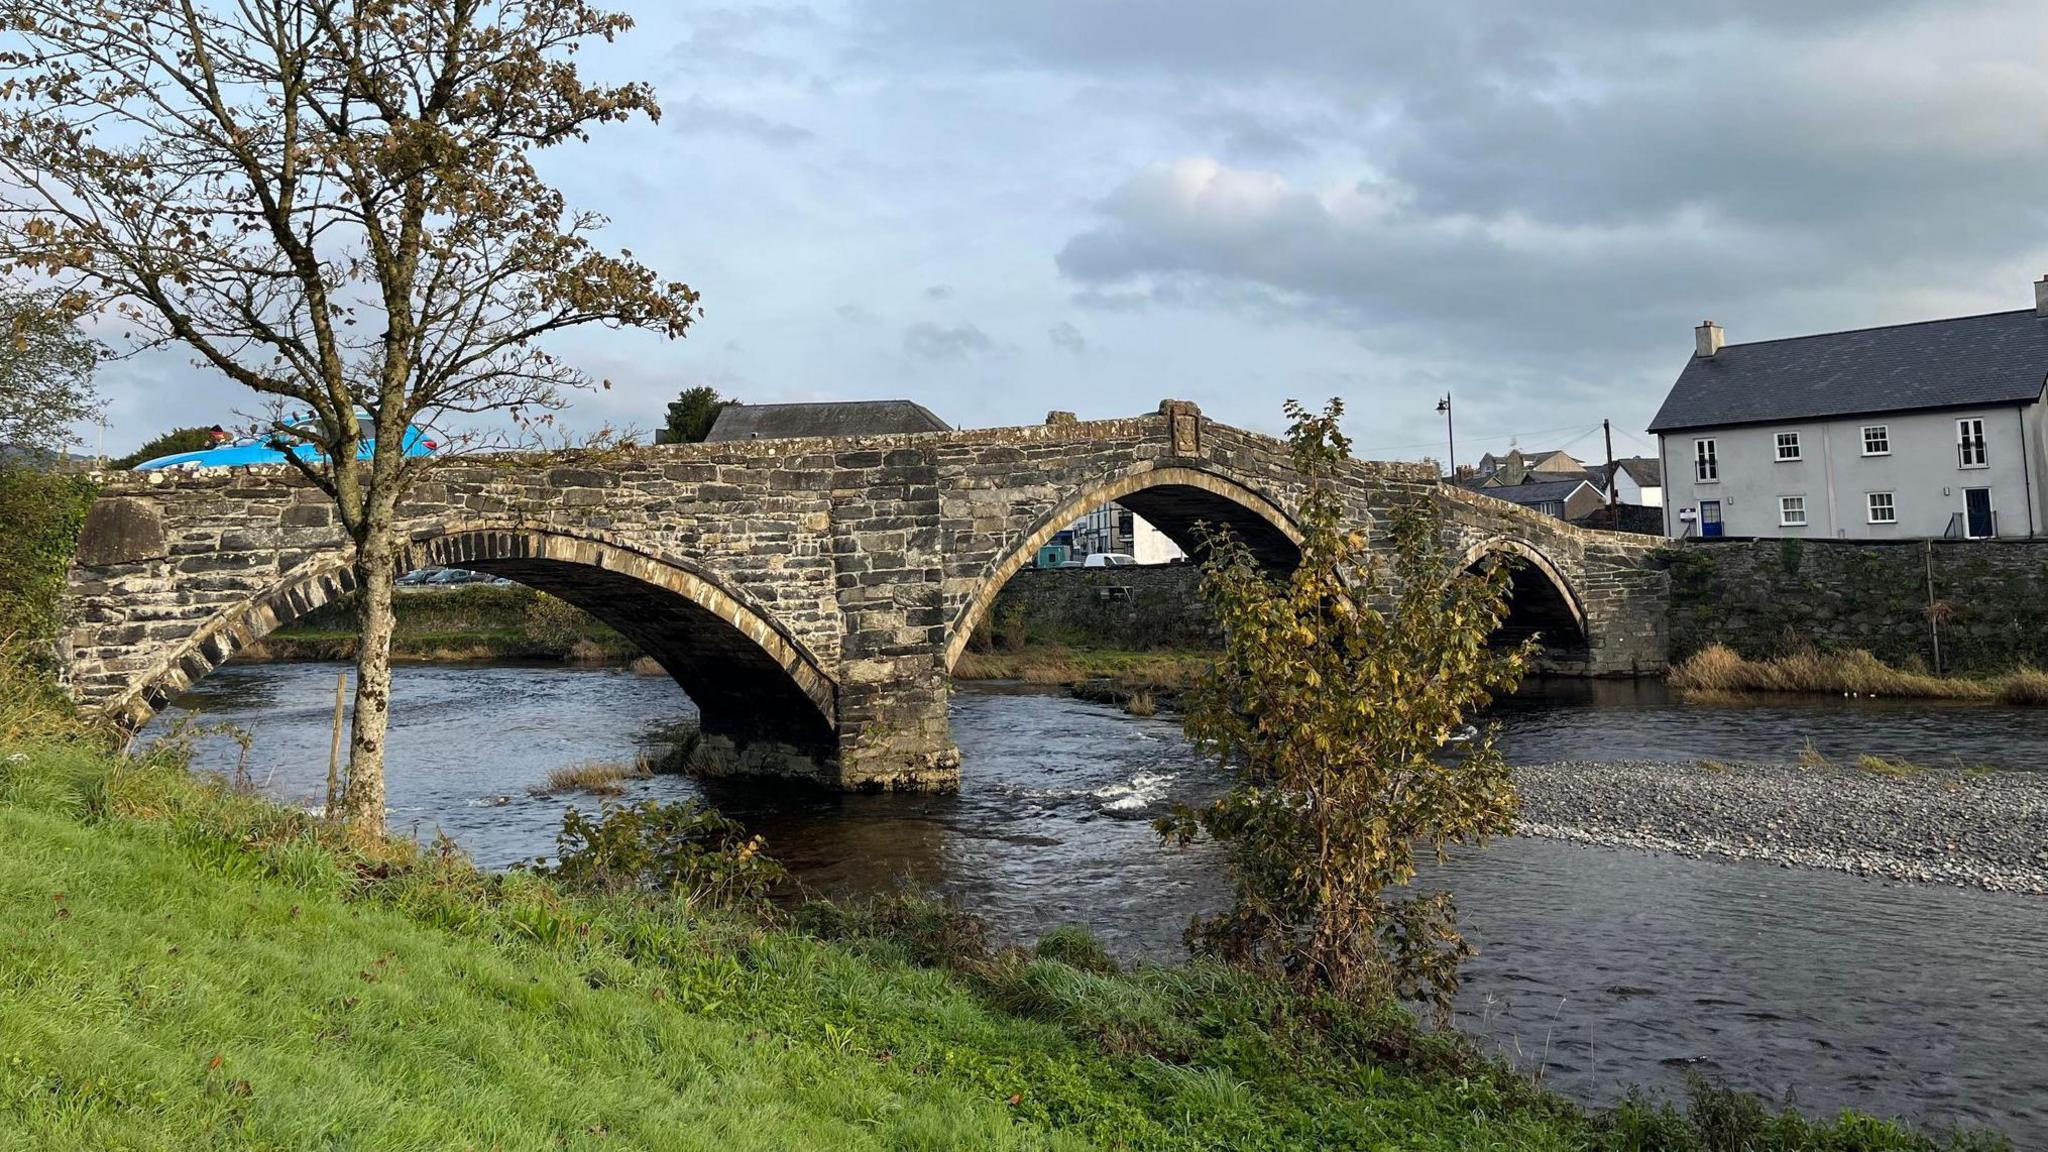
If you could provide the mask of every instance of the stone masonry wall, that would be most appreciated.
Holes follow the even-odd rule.
[[[998,631],[1020,622],[1031,636],[1117,650],[1206,649],[1220,647],[1222,632],[1200,594],[1201,568],[1193,564],[1087,569],[1024,569],[1017,572],[999,594],[988,618]]]
[[[1934,665],[1928,602],[1938,605],[1944,670],[1968,672],[2004,670],[2022,662],[2048,666],[2048,541],[1917,541],[1875,544],[1787,539],[1684,543],[1662,553],[1672,577],[1670,628],[1673,660],[1681,660],[1711,643],[1722,643],[1749,657],[1769,657],[1808,644],[1830,651],[1865,649],[1890,664],[1930,668]]]

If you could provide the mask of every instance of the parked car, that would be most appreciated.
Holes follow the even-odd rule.
[[[455,568],[446,568],[435,573],[425,582],[430,586],[439,587],[488,582],[490,578],[482,574]]]
[[[400,587],[416,587],[426,585],[441,569],[426,568],[415,570],[407,573],[397,579],[396,585]]]
[[[1123,553],[1105,552],[1088,554],[1083,563],[1084,568],[1092,568],[1136,566],[1135,556]]]
[[[136,464],[136,470],[266,465],[286,463],[288,442],[282,435],[273,434],[266,436],[248,436],[201,450],[170,454]],[[410,426],[405,436],[404,451],[407,456],[429,456],[439,449],[439,444],[427,431],[417,426]],[[363,440],[359,458],[367,460],[375,449],[374,427],[366,411],[358,410],[357,416]],[[297,445],[292,449],[304,459],[317,461],[324,458],[320,452],[305,445]],[[311,424],[312,416],[294,416],[285,421],[290,425]]]

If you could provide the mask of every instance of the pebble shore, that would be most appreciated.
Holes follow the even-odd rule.
[[[1832,870],[1882,878],[2048,896],[2048,772],[1978,772],[1931,768],[1896,777],[1851,766],[1568,761],[1515,768],[1523,804],[1519,833],[1591,844],[1649,849],[1691,857],[1716,856]]]

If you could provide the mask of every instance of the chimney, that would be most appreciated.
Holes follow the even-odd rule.
[[[1708,319],[1696,328],[1696,355],[1701,358],[1713,358],[1724,345],[1724,330],[1716,323]],[[2048,291],[2037,286],[2037,292]]]
[[[2034,286],[2035,298],[2035,308],[2037,316],[2048,318],[2048,275],[2044,275],[2040,280],[2036,281]]]

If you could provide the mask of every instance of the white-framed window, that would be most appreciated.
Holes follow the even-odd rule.
[[[1802,460],[1802,452],[1800,434],[1796,431],[1777,433],[1775,439],[1775,457],[1778,462]]]
[[[1861,429],[1863,446],[1862,451],[1863,456],[1881,456],[1890,454],[1888,425],[1881,424],[1866,426]]]
[[[1802,496],[1783,496],[1779,497],[1781,526],[1806,526],[1807,517],[1803,494]]]
[[[1867,494],[1867,521],[1872,524],[1892,524],[1898,522],[1893,492],[1872,492]]]
[[[1957,436],[1959,468],[1977,468],[1988,467],[1988,453],[1983,418],[1965,418],[1957,420]]]
[[[1715,439],[1695,439],[1695,482],[1704,483],[1718,482],[1718,465],[1716,443]]]

